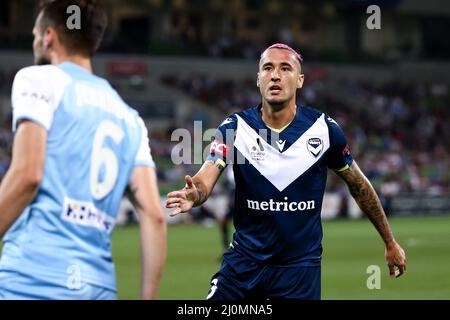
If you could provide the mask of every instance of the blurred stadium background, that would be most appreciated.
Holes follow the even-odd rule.
[[[157,165],[162,202],[167,191],[182,187],[184,174],[194,174],[199,165],[174,165],[171,160],[172,149],[179,141],[171,141],[171,133],[177,128],[193,129],[193,121],[201,121],[204,130],[216,127],[228,113],[259,103],[260,96],[255,84],[259,54],[269,43],[284,42],[299,50],[305,58],[305,86],[299,93],[300,103],[321,109],[339,122],[349,139],[354,157],[377,189],[398,239],[407,251],[409,264],[406,276],[394,281],[388,279],[383,256],[383,246],[376,232],[350,199],[345,186],[331,172],[323,211],[324,227],[323,299],[450,299],[450,37],[450,7],[447,0],[322,1],[224,0],[111,0],[105,1],[110,21],[104,42],[94,61],[95,72],[108,79],[129,104],[138,110],[145,119],[149,129],[152,153]],[[220,235],[214,217],[222,215],[227,206],[227,182],[222,179],[204,209],[177,219],[170,218],[168,260],[160,295],[161,299],[205,299],[210,277],[219,267],[222,250]],[[13,77],[20,68],[32,64],[32,27],[37,11],[36,0],[1,0],[0,8],[0,175],[4,174],[9,165],[12,140],[10,94]],[[139,252],[138,231],[132,209],[125,199],[120,214],[120,225],[113,236],[120,299],[138,298],[139,274]],[[368,265],[380,265],[382,272],[381,290],[369,290],[366,286]],[[368,30],[366,7],[375,3],[381,7],[381,30]]]

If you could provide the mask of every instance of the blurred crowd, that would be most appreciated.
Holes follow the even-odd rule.
[[[363,81],[345,80],[317,79],[307,83],[299,93],[300,104],[317,108],[334,118],[344,130],[349,141],[353,156],[381,195],[390,196],[405,193],[450,194],[450,97],[449,88],[443,84],[432,83],[424,84],[414,83],[402,84],[398,81],[375,85]],[[204,74],[195,74],[185,78],[168,75],[162,79],[165,84],[179,88],[223,113],[224,117],[232,112],[260,103],[260,94],[255,84],[255,79],[245,79],[238,81],[227,79],[217,79]],[[332,173],[327,187],[329,191],[344,192],[345,186]]]
[[[0,123],[0,179],[4,175],[9,167],[10,163],[11,155],[11,151],[13,138],[13,134],[11,128],[11,121],[5,121],[2,123]]]
[[[381,85],[370,84],[360,80],[331,79],[317,78],[307,82],[299,92],[299,100],[302,105],[314,107],[325,112],[336,120],[343,129],[348,139],[353,156],[380,194],[384,196],[392,196],[403,193],[423,193],[437,195],[450,194],[450,93],[447,85],[435,83],[417,83],[387,82]],[[165,85],[179,89],[223,114],[224,118],[231,113],[260,103],[260,94],[253,78],[238,80],[213,78],[205,74],[192,74],[185,78],[170,75],[164,76],[161,80]],[[169,140],[175,127],[162,132],[151,131],[150,142],[153,156],[157,164],[162,194],[181,186],[185,173],[192,174],[199,168],[199,164],[174,165],[171,159],[173,148],[177,143]],[[12,141],[11,120],[7,119],[0,125],[0,177],[4,174],[9,166]],[[330,174],[327,190],[345,194],[346,188],[334,174]],[[180,126],[192,129],[192,119],[186,119],[186,123]],[[3,91],[10,90],[10,85],[2,85]],[[3,79],[10,77],[4,74]],[[216,191],[222,192],[219,186]],[[203,147],[207,147],[206,141]]]

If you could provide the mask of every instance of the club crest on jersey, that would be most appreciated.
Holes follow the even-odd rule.
[[[323,149],[323,143],[321,139],[319,138],[310,138],[307,142],[307,148],[311,153],[314,157],[318,157],[318,156],[321,152]]]
[[[250,153],[253,160],[258,161],[263,161],[265,158],[265,154],[266,156],[265,150],[260,140],[260,138],[256,138],[257,146],[253,146]]]

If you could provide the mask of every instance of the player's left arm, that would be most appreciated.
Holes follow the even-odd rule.
[[[127,189],[127,194],[130,200],[133,204],[139,216],[141,252],[141,299],[157,299],[160,284],[166,259],[167,243],[167,227],[165,217],[165,213],[162,209],[160,195],[157,183],[157,176],[154,162],[152,158],[149,146],[148,131],[142,119],[138,120],[141,130],[141,138],[132,173]]]
[[[397,243],[395,239],[386,216],[378,196],[370,182],[357,165],[354,160],[351,165],[345,170],[336,173],[344,180],[348,187],[351,194],[361,209],[368,217],[379,233],[385,243],[386,248],[385,252],[385,256],[389,269],[390,275],[398,277],[402,275],[406,269],[406,258],[405,253],[401,246]]]
[[[26,207],[34,198],[41,182],[44,168],[47,139],[47,131],[40,125],[34,122],[25,120],[21,122],[16,131],[13,144],[12,157],[11,164],[0,185],[0,239],[16,220]]]
[[[144,166],[134,168],[129,185],[129,192],[128,196],[135,207],[139,216],[140,233],[141,243],[141,299],[157,299],[160,284],[166,259],[167,235],[167,227],[165,219],[165,213],[162,208],[157,183],[156,169]]]
[[[336,122],[332,118],[327,118],[326,121],[329,129],[330,137],[330,149],[327,156],[327,165],[332,169],[344,180],[348,187],[351,194],[360,208],[368,217],[381,236],[385,244],[385,256],[389,269],[390,275],[398,277],[402,275],[406,269],[406,259],[404,251],[395,239],[380,201],[373,187],[370,182],[363,173],[353,159],[345,136],[342,130]]]

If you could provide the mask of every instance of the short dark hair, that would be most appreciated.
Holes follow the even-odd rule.
[[[107,25],[107,14],[97,0],[41,0],[40,7],[40,13],[42,13],[40,24],[41,32],[43,32],[49,27],[54,27],[58,32],[59,39],[64,47],[70,52],[84,55],[90,57],[96,52],[100,45]],[[67,19],[71,16],[67,12],[67,8],[72,5],[77,5],[80,9],[80,29],[71,29],[67,27]]]

